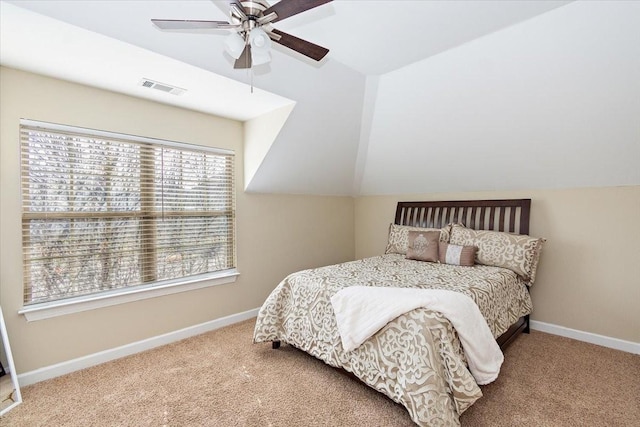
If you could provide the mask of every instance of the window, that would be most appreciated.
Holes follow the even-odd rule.
[[[209,278],[235,268],[235,218],[234,155],[231,151],[21,119],[20,129],[22,168],[22,225],[24,269],[24,306],[38,304],[145,288]]]

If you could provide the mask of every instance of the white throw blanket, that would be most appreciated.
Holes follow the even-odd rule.
[[[331,301],[336,317],[338,328],[345,351],[352,351],[392,320],[405,313],[423,307],[442,313],[452,324],[458,334],[471,372],[478,384],[483,385],[494,381],[497,377],[504,358],[502,353],[478,307],[472,299],[461,293],[446,290],[432,289],[398,288],[353,286],[341,290],[331,297]]]

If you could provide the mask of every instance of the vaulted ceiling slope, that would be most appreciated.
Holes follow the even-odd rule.
[[[141,76],[188,87],[190,93],[202,94],[184,107],[210,112],[214,106],[227,105],[237,98],[247,107],[227,116],[246,121],[248,172],[245,184],[248,191],[291,193],[352,195],[460,190],[638,184],[640,180],[631,162],[638,158],[638,127],[630,121],[639,113],[638,70],[638,29],[638,6],[632,2],[504,1],[335,1],[278,23],[277,28],[332,49],[319,65],[276,44],[271,64],[250,74],[232,69],[232,60],[223,54],[224,33],[160,32],[148,22],[152,18],[224,20],[228,2],[192,1],[20,1],[13,4],[122,43],[130,50],[118,63],[119,67],[139,55],[129,49],[139,48],[154,56]],[[221,78],[256,86],[258,96],[219,96],[211,81]],[[273,118],[278,126],[269,128],[269,140],[258,141],[265,120]],[[59,55],[73,55],[73,64],[82,64],[84,53],[59,51]],[[104,75],[94,69],[89,76],[99,88]],[[119,88],[111,89],[141,97],[139,89]],[[164,94],[157,102],[175,103],[178,98]],[[184,64],[188,73],[173,71],[177,61]],[[54,77],[75,80],[61,70]],[[162,66],[159,56],[171,61],[171,66]],[[108,54],[118,54],[111,45]],[[248,85],[238,88],[249,93]]]
[[[380,77],[362,174],[358,194],[377,194],[615,186],[640,185],[640,2],[607,2],[585,1],[571,4]]]

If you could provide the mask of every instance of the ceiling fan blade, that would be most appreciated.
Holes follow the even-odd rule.
[[[234,65],[234,69],[248,69],[252,67],[251,46],[250,44],[246,44],[244,49],[239,58],[235,61]]]
[[[238,25],[223,21],[192,20],[181,20],[159,19],[151,19],[154,25],[163,30],[181,30],[214,29],[226,29],[239,27]]]
[[[274,11],[278,17],[270,22],[276,22],[297,14],[332,1],[333,0],[282,0],[267,9],[262,14],[267,15]]]
[[[275,29],[271,29],[270,32],[280,37],[274,37],[273,41],[298,52],[314,60],[319,61],[323,59],[330,50],[320,46]]]

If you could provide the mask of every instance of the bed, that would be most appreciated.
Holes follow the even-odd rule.
[[[389,227],[388,243],[384,255],[294,273],[285,278],[272,292],[259,311],[254,334],[254,343],[269,342],[277,349],[283,341],[331,365],[344,370],[406,408],[415,423],[422,426],[459,425],[459,416],[483,395],[476,380],[469,370],[469,364],[459,336],[451,321],[439,311],[420,307],[399,315],[351,351],[345,351],[336,320],[332,299],[347,288],[364,287],[455,291],[472,299],[484,318],[492,336],[503,350],[522,332],[528,332],[529,318],[532,309],[529,288],[533,283],[543,240],[528,236],[531,199],[499,200],[428,202],[398,202],[394,221]],[[417,237],[437,238],[440,251],[458,250],[458,258],[440,258],[428,262],[414,258]],[[461,250],[473,249],[471,266],[459,265]]]

